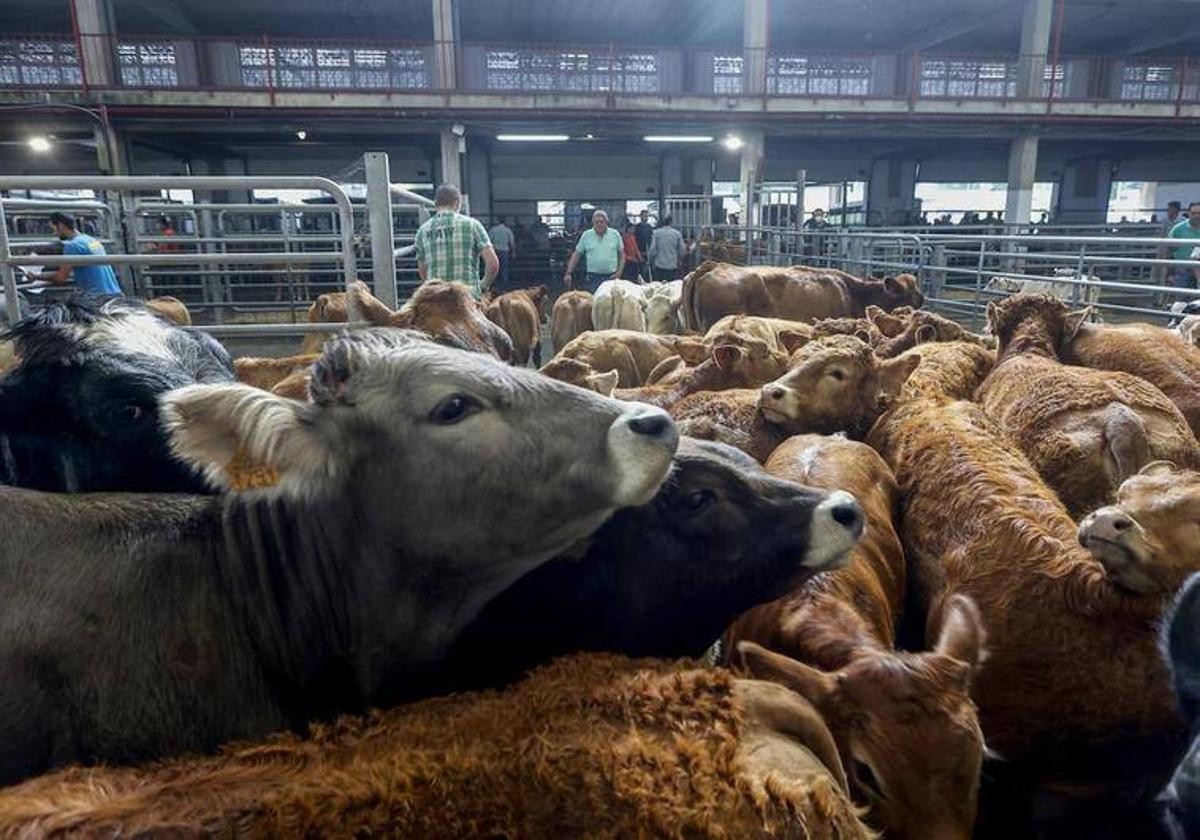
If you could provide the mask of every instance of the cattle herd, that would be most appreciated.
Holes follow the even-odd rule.
[[[233,359],[173,301],[77,300],[42,307],[4,336],[0,407],[0,785],[0,836],[798,837],[839,838],[1200,837],[1200,671],[1200,351],[1185,330],[1099,323],[1050,294],[1023,291],[989,302],[983,335],[928,309],[912,275],[867,280],[829,269],[744,267],[709,261],[676,283],[613,281],[551,301],[542,286],[474,300],[463,286],[431,280],[394,312],[360,283],[312,303],[311,322],[359,321],[340,334],[309,334],[294,357]]]

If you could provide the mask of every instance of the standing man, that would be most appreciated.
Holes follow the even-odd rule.
[[[652,242],[653,233],[655,228],[649,223],[649,215],[647,210],[643,209],[639,215],[639,221],[635,227],[634,232],[638,251],[643,255],[647,254]]]
[[[592,216],[592,227],[583,232],[570,258],[563,276],[564,283],[568,289],[572,288],[572,273],[581,255],[584,255],[586,278],[581,289],[594,293],[599,285],[606,280],[620,278],[625,261],[622,237],[610,227],[607,212],[598,209]]]
[[[40,279],[56,285],[65,285],[73,280],[78,289],[91,294],[106,295],[121,295],[122,291],[112,267],[106,264],[62,266],[55,269],[46,269],[39,275]],[[105,255],[106,251],[98,240],[77,230],[75,216],[56,211],[49,218],[52,229],[62,242],[64,255]]]
[[[686,253],[683,238],[679,231],[672,226],[673,219],[669,215],[662,218],[658,227],[654,230],[649,250],[649,259],[654,279],[664,281],[672,281],[678,278],[679,263]]]
[[[1191,260],[1200,259],[1200,242],[1194,240],[1200,240],[1200,200],[1189,203],[1186,219],[1178,222],[1171,230],[1169,235],[1171,239],[1189,240],[1174,250],[1174,259],[1179,260]],[[1200,268],[1177,266],[1174,270],[1170,285],[1177,288],[1196,288],[1200,279]]]
[[[434,279],[457,282],[467,286],[477,298],[490,287],[499,269],[499,261],[486,231],[480,222],[458,212],[461,202],[461,194],[458,188],[449,184],[441,184],[435,194],[435,215],[418,228],[415,244],[418,261],[418,272],[422,282]],[[481,256],[486,269],[482,281],[479,276],[478,263]]]
[[[515,234],[508,226],[504,217],[500,217],[497,224],[488,231],[489,236],[498,258],[499,266],[496,278],[496,285],[499,292],[503,293],[511,290],[510,279],[511,261],[516,257],[516,247]]]

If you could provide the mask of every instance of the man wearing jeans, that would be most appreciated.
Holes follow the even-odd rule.
[[[516,257],[515,236],[512,230],[508,226],[504,217],[500,217],[497,224],[490,229],[488,234],[499,261],[499,267],[495,282],[496,289],[501,293],[511,291],[513,287],[510,280],[511,262]]]
[[[1169,233],[1169,238],[1185,240],[1184,244],[1174,250],[1174,260],[1194,260],[1200,258],[1200,229],[1200,202],[1191,202],[1188,207],[1187,219],[1178,223]],[[1200,279],[1200,268],[1176,266],[1169,285],[1179,288],[1196,288]]]
[[[672,217],[668,215],[662,218],[658,227],[654,230],[649,250],[649,258],[655,280],[670,281],[677,280],[680,260],[686,253],[682,235],[672,226]]]
[[[609,219],[604,210],[597,210],[592,217],[592,227],[583,232],[570,258],[563,276],[564,283],[568,289],[572,288],[572,273],[582,253],[585,261],[586,280],[579,287],[594,294],[599,285],[606,280],[619,278],[624,267],[625,259],[622,237],[609,227]]]

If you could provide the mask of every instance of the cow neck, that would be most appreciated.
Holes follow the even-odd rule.
[[[875,305],[887,311],[884,290],[882,281],[865,280],[846,275],[840,278],[844,283],[850,298],[854,305],[854,313],[852,317],[863,317],[867,306]]]
[[[1057,361],[1056,342],[1050,326],[1043,320],[1036,318],[1030,318],[1023,321],[1016,326],[1008,343],[1000,352],[997,361],[997,365],[1011,356],[1022,354],[1040,355]]]
[[[889,646],[872,633],[870,623],[832,592],[818,591],[813,593],[804,611],[802,620],[795,627],[795,638],[802,639],[806,654],[824,671],[838,671],[860,656],[871,653],[891,653]],[[822,583],[815,581],[808,586],[820,587]],[[824,578],[828,582],[833,578]]]
[[[355,573],[361,551],[355,544],[360,528],[343,517],[353,506],[336,506],[255,492],[228,494],[219,501],[222,537],[216,563],[224,588],[257,651],[269,679],[274,683],[282,706],[305,719],[314,715],[325,680],[338,679],[341,696],[352,695],[341,672],[359,637]]]

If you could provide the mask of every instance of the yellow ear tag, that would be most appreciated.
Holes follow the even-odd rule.
[[[243,448],[239,448],[225,468],[229,478],[231,490],[238,491],[275,486],[279,481],[279,475],[276,469],[268,465],[254,462],[249,455]]]

